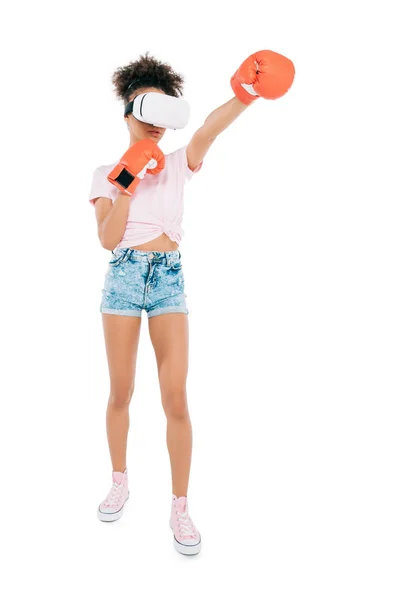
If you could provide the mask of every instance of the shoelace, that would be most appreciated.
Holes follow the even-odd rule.
[[[181,512],[177,511],[177,516],[178,526],[180,533],[183,537],[189,537],[194,538],[196,537],[194,525],[192,521],[187,512]]]
[[[119,484],[115,482],[113,482],[112,487],[104,503],[109,506],[114,506],[118,504],[122,491],[123,487],[123,483]]]

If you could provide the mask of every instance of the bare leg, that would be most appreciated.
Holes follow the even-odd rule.
[[[171,465],[172,493],[178,496],[187,496],[191,462],[192,446],[192,429],[187,405],[186,384],[188,365],[188,318],[186,314],[180,313],[171,313],[149,318],[149,332],[156,356],[163,409],[167,419],[167,444]]]
[[[126,467],[127,440],[129,428],[129,405],[134,389],[135,370],[141,322],[141,318],[107,314],[103,314],[102,317],[110,379],[110,392],[106,416],[107,435],[113,471],[124,471]]]

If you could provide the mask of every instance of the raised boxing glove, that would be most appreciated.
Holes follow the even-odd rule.
[[[165,166],[165,157],[162,151],[153,140],[146,138],[131,146],[124,154],[119,162],[108,175],[107,179],[123,192],[129,195],[133,194],[146,173],[155,174],[159,173]]]
[[[250,104],[260,97],[267,99],[276,99],[287,93],[293,82],[295,74],[295,69],[292,61],[284,56],[275,52],[268,50],[263,50],[253,54],[244,61],[239,68],[231,78],[231,86],[235,94],[240,101],[246,105]]]

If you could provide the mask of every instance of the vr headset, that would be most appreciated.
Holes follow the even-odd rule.
[[[174,130],[184,128],[187,124],[189,119],[190,109],[188,102],[183,99],[160,93],[154,92],[150,92],[141,94],[137,96],[125,106],[124,117],[132,113],[134,117],[140,121],[144,122],[156,127],[169,128]]]

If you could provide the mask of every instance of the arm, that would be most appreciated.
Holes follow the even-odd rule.
[[[95,204],[95,211],[98,228],[98,236],[103,247],[110,250],[114,249],[123,237],[128,217],[132,196],[147,172],[152,175],[161,171],[165,165],[165,156],[155,142],[146,138],[131,146],[125,153],[119,162],[108,175],[106,182],[103,171],[96,170],[90,195],[90,201]],[[115,185],[120,191],[114,203],[106,194],[109,183]],[[155,165],[151,166],[154,161]]]
[[[212,112],[206,120],[204,124],[194,135],[187,148],[187,155],[189,167],[193,170],[200,164],[215,138],[231,124],[243,111],[259,97],[272,100],[283,96],[292,85],[295,73],[294,65],[291,60],[273,51],[265,50],[253,54],[244,61],[231,79],[231,86],[235,94],[234,98]]]
[[[98,227],[98,234],[102,247],[109,250],[113,250],[121,240],[125,230],[129,212],[131,197],[120,192],[113,205],[110,198],[104,197],[99,197],[95,204],[95,210]]]
[[[229,126],[248,106],[239,101],[236,96],[215,110],[208,116],[203,125],[194,134],[187,147],[187,154],[189,169],[194,170],[200,164],[217,136]]]

